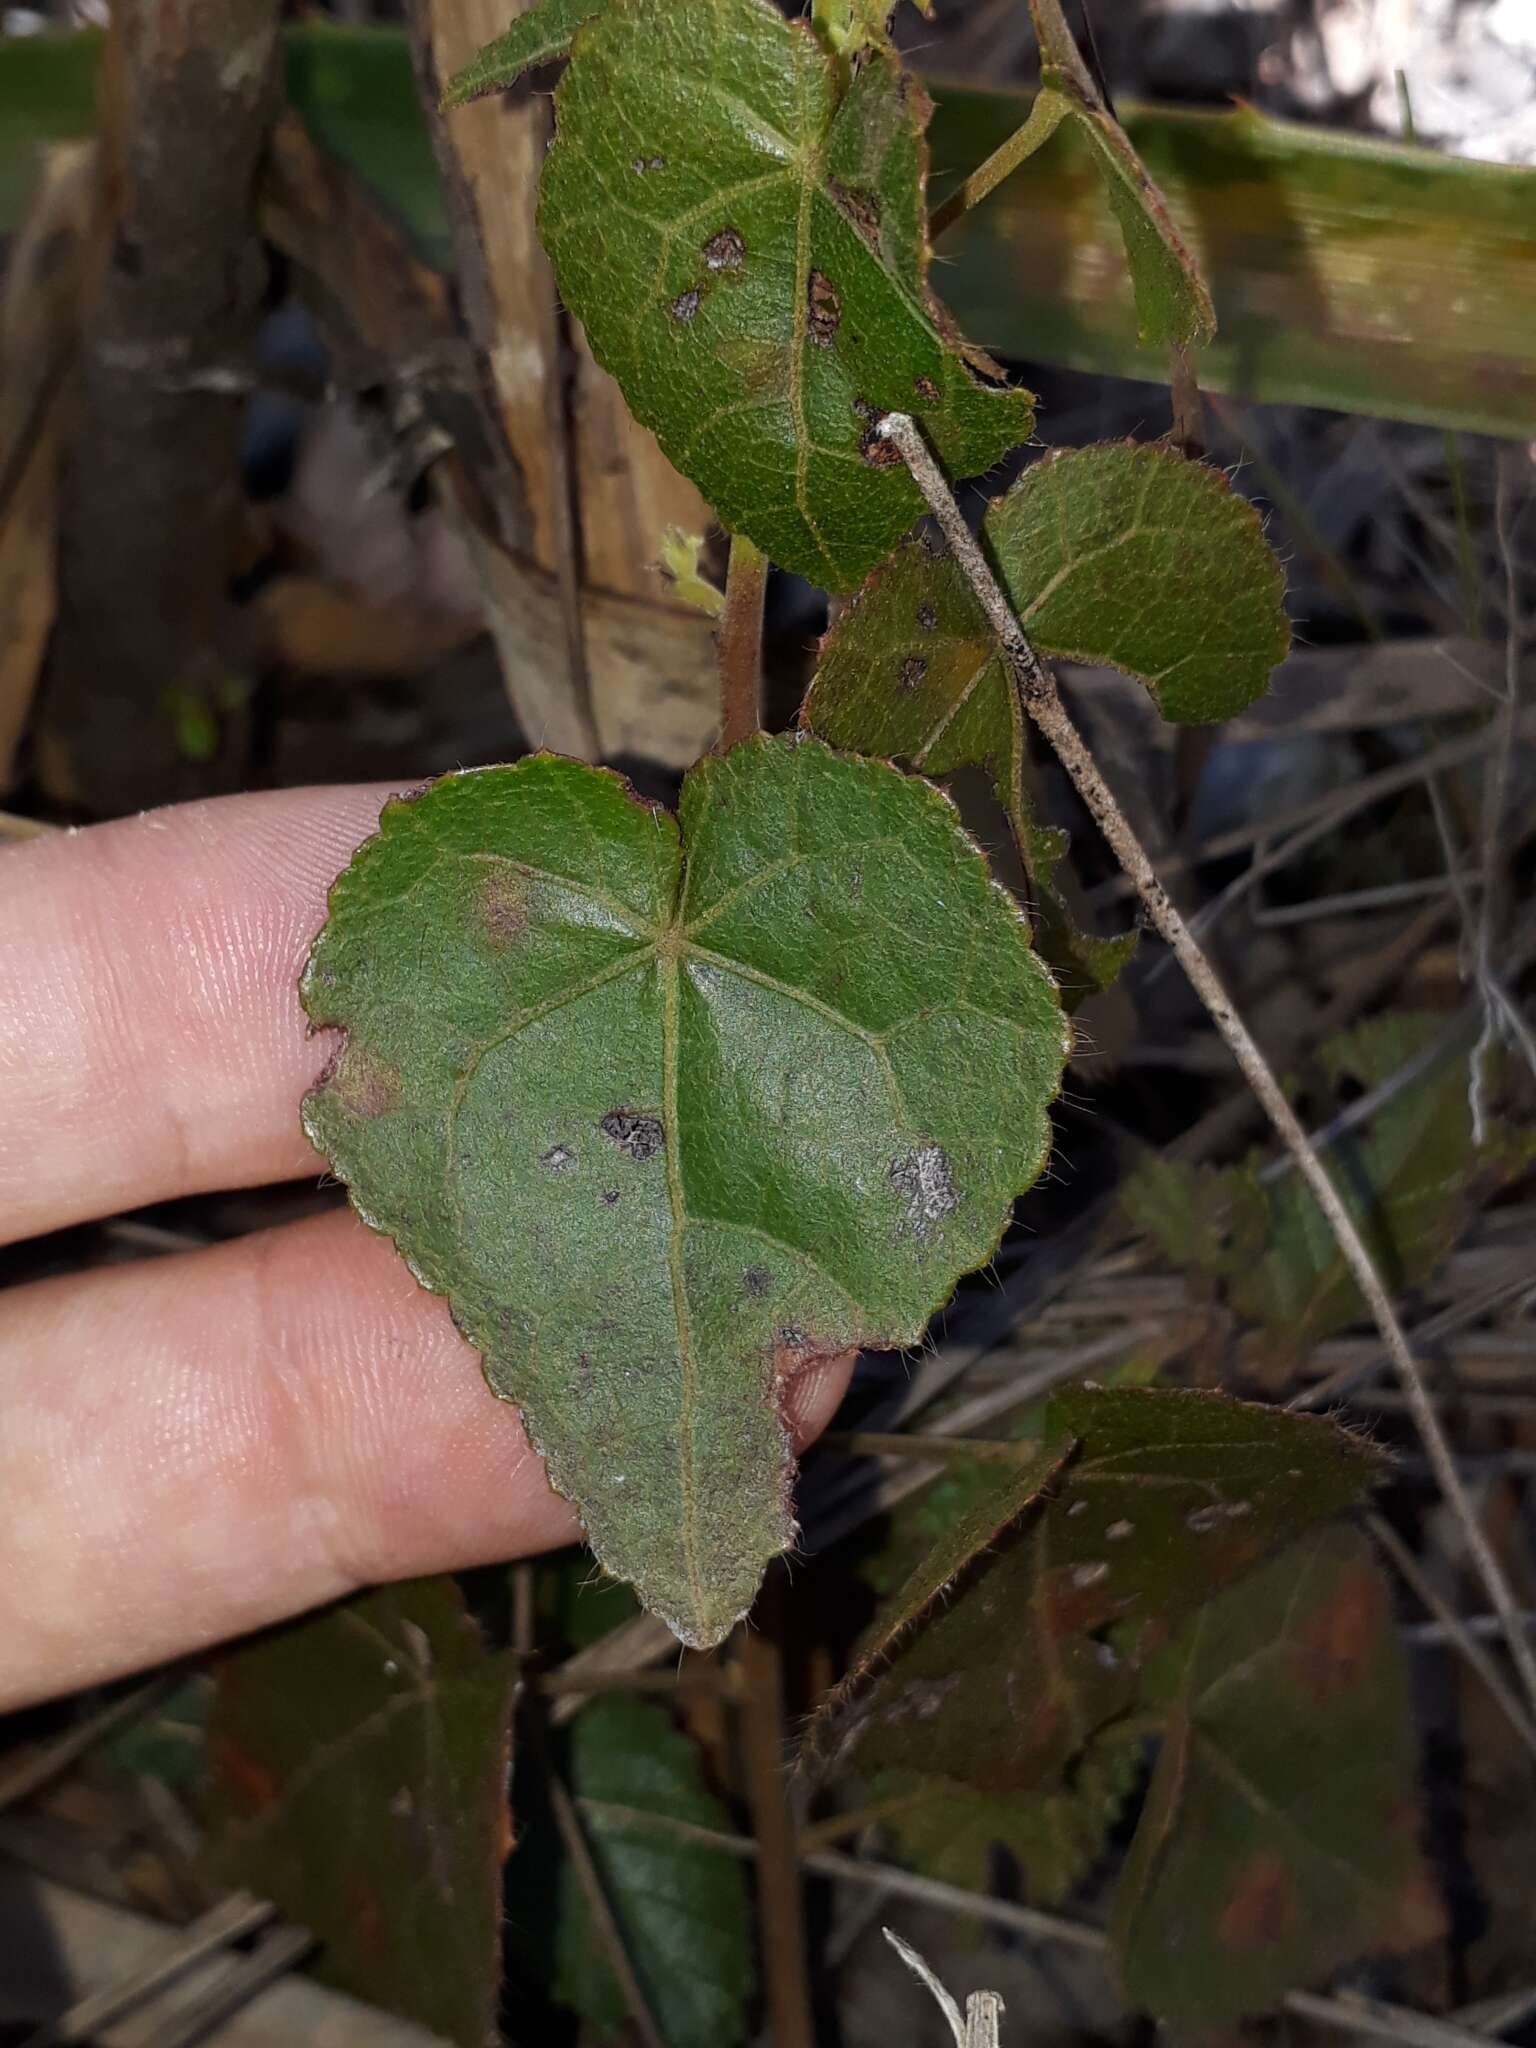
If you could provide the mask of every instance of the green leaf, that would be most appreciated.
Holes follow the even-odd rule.
[[[993,1887],[994,1853],[999,1847],[1014,1858],[1026,1878],[1031,1903],[1056,1905],[1083,1881],[1104,1849],[1106,1837],[1142,1773],[1141,1733],[1112,1726],[1091,1741],[1067,1772],[1026,1792],[1000,1796],[920,1769],[881,1771],[868,1786],[871,1805],[905,1798],[907,1802],[881,1822],[891,1837],[891,1855],[942,1882],[985,1893]]]
[[[1001,1802],[1058,1791],[1095,1738],[1136,1707],[1145,1661],[1182,1619],[1308,1523],[1334,1515],[1356,1502],[1378,1469],[1372,1450],[1325,1422],[1203,1393],[1084,1389],[1056,1396],[1049,1408],[1050,1441],[1080,1440],[1047,1502],[990,1542],[951,1584],[951,1596],[901,1641],[886,1667],[855,1701],[834,1703],[840,1726],[812,1731],[821,1750],[852,1756],[861,1772],[914,1771]]]
[[[1156,445],[1112,443],[1055,453],[1032,465],[989,511],[982,528],[992,559],[1039,652],[1123,670],[1150,688],[1164,717],[1183,723],[1230,717],[1260,696],[1289,643],[1281,571],[1254,512],[1218,472]],[[989,766],[1012,817],[1035,895],[1041,950],[1068,990],[1109,986],[1134,946],[1134,934],[1104,941],[1078,932],[1053,878],[1067,841],[1034,821],[1022,716],[987,622],[958,567],[939,542],[912,539],[874,573],[826,639],[802,719],[831,742],[941,775],[972,763]]]
[[[214,1773],[212,1863],[221,1884],[245,1886],[315,1933],[321,1943],[320,1971],[329,1981],[467,2048],[481,2048],[494,2031],[500,1976],[501,1861],[507,1836],[507,1778],[515,1665],[510,1655],[488,1653],[451,1579],[444,1576],[372,1592],[238,1647],[221,1660],[208,1744]]]
[[[721,1850],[591,1807],[582,1807],[579,1815],[602,1886],[630,1961],[669,2048],[735,2048],[745,2037],[754,1978],[747,1883],[742,1862]],[[731,1832],[729,1817],[705,1787],[696,1750],[657,1705],[618,1696],[588,1705],[574,1721],[568,1745],[569,1786],[578,1800],[610,1803],[716,1831]],[[605,2033],[619,2033],[627,2019],[623,1993],[606,1963],[581,1887],[568,1862],[561,1861],[553,1960],[555,1997]],[[518,1861],[514,1857],[509,1912],[518,1913]]]
[[[1072,1440],[1060,1438],[1000,1478],[996,1467],[978,1459],[960,1460],[943,1485],[953,1510],[861,1638],[843,1680],[821,1704],[806,1733],[802,1760],[810,1765],[825,1761],[827,1739],[839,1733],[845,1708],[867,1690],[875,1675],[890,1663],[904,1641],[932,1614],[937,1603],[948,1598],[961,1575],[1050,1487],[1073,1447]]]
[[[528,69],[568,55],[576,31],[608,4],[608,0],[543,0],[517,17],[506,32],[484,47],[473,61],[453,76],[442,93],[442,107],[452,108],[514,86]]]
[[[954,474],[979,474],[1031,432],[1030,396],[998,386],[991,366],[959,343],[927,289],[925,95],[888,54],[872,52],[843,95],[840,64],[804,22],[788,22],[765,0],[616,0],[582,29],[556,96],[557,134],[543,173],[539,224],[563,295],[636,415],[732,530],[741,530],[774,560],[833,590],[851,589],[912,523],[922,501],[903,463],[871,429],[889,408],[913,412]]]
[[[1057,0],[1028,0],[1040,47],[1042,87],[1067,99],[1073,119],[1086,139],[1122,233],[1135,296],[1141,341],[1184,348],[1210,343],[1216,332],[1215,310],[1194,258],[1172,220],[1164,200],[1081,56]]]
[[[1175,1264],[1211,1273],[1236,1314],[1260,1324],[1290,1357],[1359,1320],[1364,1304],[1311,1193],[1292,1175],[1265,1188],[1252,1168],[1218,1171],[1154,1159],[1141,1166],[1124,1191],[1126,1211]],[[1534,1148],[1495,1124],[1481,1153],[1473,1146],[1465,1066],[1461,1058],[1443,1058],[1412,1084],[1395,1089],[1362,1135],[1347,1132],[1329,1150],[1336,1181],[1393,1292],[1423,1284],[1454,1243],[1464,1221],[1473,1171],[1498,1179],[1524,1168]],[[1442,1017],[1387,1013],[1329,1042],[1321,1060],[1335,1087],[1351,1081],[1367,1094],[1431,1052],[1445,1027]]]
[[[1362,1537],[1336,1526],[1313,1533],[1200,1614],[1148,1670],[1148,1695],[1168,1719],[1166,1738],[1116,1902],[1113,1932],[1128,1993],[1139,2004],[1175,2026],[1227,2027],[1243,2016],[1270,2010],[1290,1991],[1366,1954],[1413,1947],[1440,1932],[1441,1914],[1419,1849],[1414,1728],[1388,1591]]]
[[[689,1642],[718,1641],[751,1602],[764,1562],[789,1540],[791,1460],[778,1395],[788,1374],[853,1345],[912,1343],[961,1275],[991,1256],[1019,1192],[1038,1176],[1067,1043],[1057,997],[1016,913],[940,793],[879,763],[843,758],[814,742],[758,738],[699,765],[685,781],[679,821],[636,800],[617,776],[549,756],[440,780],[414,799],[393,801],[337,886],[302,984],[312,1020],[350,1034],[304,1115],[366,1220],[393,1237],[425,1285],[446,1293],[496,1392],[519,1403],[556,1485],[578,1503],[596,1554]]]

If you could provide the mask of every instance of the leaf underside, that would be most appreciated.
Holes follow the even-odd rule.
[[[1137,2003],[1176,2025],[1221,2027],[1278,2005],[1286,1993],[1368,1953],[1413,1948],[1441,1932],[1441,1913],[1419,1848],[1414,1724],[1388,1590],[1362,1536],[1338,1526],[1313,1532],[1197,1616],[1147,1671],[1148,1699],[1168,1717],[1164,1744],[1116,1903],[1113,1934],[1128,1992]]]
[[[238,1646],[221,1659],[208,1745],[212,1771],[211,1860],[220,1885],[245,1887],[315,1934],[326,1980],[466,2048],[481,2048],[494,2030],[500,1975],[501,1859],[506,1845],[508,1751],[517,1666],[509,1654],[487,1652],[450,1576],[385,1587]]]
[[[578,30],[556,98],[557,132],[543,175],[538,221],[563,295],[635,414],[731,529],[745,533],[776,562],[831,590],[851,589],[912,524],[922,501],[897,452],[872,431],[891,408],[915,414],[952,473],[979,474],[1030,434],[1034,414],[1028,393],[1002,388],[992,365],[955,339],[927,288],[925,96],[888,52],[872,51],[844,91],[838,64],[805,22],[788,22],[765,0],[616,0]]]
[[[549,756],[442,780],[385,808],[379,829],[337,883],[302,985],[311,1019],[349,1035],[305,1107],[306,1128],[346,1182],[364,1219],[393,1238],[425,1285],[446,1294],[495,1391],[518,1403],[555,1484],[578,1504],[596,1555],[689,1643],[716,1642],[750,1604],[764,1563],[792,1537],[782,1386],[799,1369],[855,1345],[912,1343],[961,1275],[991,1256],[1017,1194],[1038,1176],[1067,1043],[1059,1001],[1016,913],[939,792],[878,763],[843,758],[814,742],[760,738],[700,765],[685,782],[678,819],[638,802],[615,775]]]

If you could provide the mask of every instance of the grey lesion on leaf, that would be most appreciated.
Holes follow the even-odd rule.
[[[937,629],[938,621],[937,614],[933,606],[927,602],[923,602],[918,607],[916,616],[918,625],[923,631],[931,633]]]
[[[742,1284],[747,1295],[756,1298],[762,1298],[773,1289],[773,1276],[766,1268],[754,1266],[746,1269],[742,1276]]]
[[[891,1161],[887,1176],[890,1184],[905,1204],[908,1228],[919,1241],[926,1240],[935,1225],[959,1207],[962,1197],[955,1184],[948,1155],[941,1146],[921,1146]]]
[[[623,1154],[637,1163],[645,1163],[659,1154],[664,1148],[666,1140],[663,1122],[659,1116],[624,1108],[613,1108],[599,1120],[598,1129]]]
[[[716,272],[740,269],[745,259],[746,249],[744,238],[735,227],[727,225],[709,238],[703,246],[702,254],[707,269]]]
[[[914,380],[914,388],[919,396],[930,403],[937,404],[942,396],[938,386],[932,378],[926,375],[918,375]]]
[[[563,1143],[557,1143],[544,1152],[540,1157],[540,1164],[547,1170],[553,1173],[559,1173],[571,1170],[577,1164],[575,1150]]]
[[[906,657],[901,662],[898,674],[898,685],[904,691],[914,690],[925,679],[928,672],[928,660],[914,654]]]
[[[664,170],[666,166],[666,159],[658,154],[647,157],[637,156],[632,162],[632,168],[636,174],[644,175]]]
[[[692,286],[676,296],[668,305],[669,316],[680,324],[687,325],[692,323],[702,301],[702,292],[699,286]]]

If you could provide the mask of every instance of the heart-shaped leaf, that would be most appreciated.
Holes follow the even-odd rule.
[[[1228,718],[1260,696],[1289,643],[1281,571],[1253,511],[1218,472],[1157,445],[1113,443],[1056,453],[1032,465],[989,511],[983,529],[993,560],[1034,644],[1043,653],[1121,669],[1147,684],[1165,717],[1182,723]],[[1054,879],[1066,836],[1036,824],[1030,800],[1023,720],[987,622],[953,558],[933,539],[912,539],[875,572],[826,639],[802,719],[831,742],[942,774],[970,764],[988,765],[1012,817],[1035,895],[1041,949],[1069,991],[1112,983],[1135,941],[1132,935],[1105,941],[1078,931]]]
[[[674,465],[695,482],[727,526],[745,533],[774,560],[833,590],[850,589],[914,521],[922,499],[895,451],[871,430],[891,408],[914,413],[954,474],[979,474],[1030,433],[1033,415],[1029,394],[1002,388],[995,367],[959,342],[927,290],[925,96],[889,53],[872,50],[851,80],[805,22],[788,22],[767,0],[615,0],[578,30],[556,98],[557,134],[542,177],[539,225],[565,301],[582,321],[595,354]]]
[[[364,1218],[393,1238],[425,1284],[447,1294],[496,1391],[519,1402],[556,1485],[579,1504],[595,1552],[688,1642],[716,1642],[750,1604],[764,1562],[789,1540],[791,1463],[778,1397],[788,1374],[852,1345],[914,1342],[960,1276],[991,1256],[1017,1194],[1039,1174],[1067,1041],[1057,995],[1018,916],[939,792],[880,763],[843,758],[814,742],[759,738],[698,766],[685,781],[679,820],[638,802],[612,774],[548,756],[442,780],[385,808],[379,829],[338,882],[302,988],[313,1022],[346,1030],[346,1045],[305,1105],[306,1129],[333,1161]]]
[[[1227,2029],[1241,2017],[1272,2009],[1289,1991],[1367,1953],[1416,1947],[1441,1931],[1442,1917],[1419,1849],[1414,1726],[1388,1591],[1362,1537],[1336,1526],[1314,1532],[1198,1615],[1147,1671],[1149,1705],[1169,1718],[1164,1744],[1116,1902],[1114,1933],[1128,1992],[1157,2016],[1184,2026]]]
[[[886,1666],[852,1698],[834,1696],[830,1732],[818,1717],[808,1736],[820,1754],[854,1755],[860,1770],[912,1772],[1002,1801],[1056,1790],[1089,1744],[1137,1701],[1143,1664],[1185,1616],[1251,1568],[1298,1528],[1351,1507],[1375,1476],[1378,1462],[1369,1447],[1323,1421],[1197,1392],[1080,1389],[1052,1399],[1047,1442],[1077,1445],[1044,1503],[977,1549],[965,1570],[951,1573],[948,1599],[901,1636]],[[985,1501],[973,1504],[963,1528],[981,1532],[989,1520]],[[945,1566],[953,1565],[955,1532],[943,1539]]]
[[[465,2048],[479,2048],[494,2032],[500,1977],[501,1861],[510,1845],[507,1788],[516,1660],[486,1648],[450,1576],[385,1587],[239,1645],[220,1660],[208,1745],[213,1784],[210,1860],[219,1884],[247,1887],[314,1932],[321,1945],[321,1970],[328,1980]]]

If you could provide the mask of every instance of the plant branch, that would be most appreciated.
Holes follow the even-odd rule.
[[[772,1574],[755,1611],[757,1626],[750,1622],[740,1631],[739,1660],[742,1673],[742,1733],[753,1827],[759,1845],[757,1890],[760,1932],[772,2038],[778,2048],[813,2048],[814,2037],[805,1942],[803,1900],[794,1824],[786,1793],[782,1707],[782,1675],[777,1633],[784,1623],[784,1577]]]
[[[1071,108],[1065,96],[1049,88],[1039,90],[1026,120],[932,212],[929,223],[930,238],[937,238],[960,217],[987,197],[991,191],[1049,139]]]
[[[761,729],[761,690],[762,640],[768,561],[761,551],[742,534],[735,534],[730,543],[724,610],[717,632],[722,714],[719,748],[722,752]]]
[[[1517,1603],[1477,1517],[1385,1284],[1351,1214],[1223,984],[1172,901],[1061,700],[1054,676],[1029,642],[934,458],[909,415],[891,413],[878,430],[897,447],[929,505],[994,633],[1023,706],[1047,738],[1139,895],[1152,923],[1174,953],[1314,1197],[1384,1342],[1442,1493],[1460,1525],[1473,1562],[1504,1627],[1509,1651],[1531,1704],[1536,1707],[1536,1656],[1520,1624]]]

